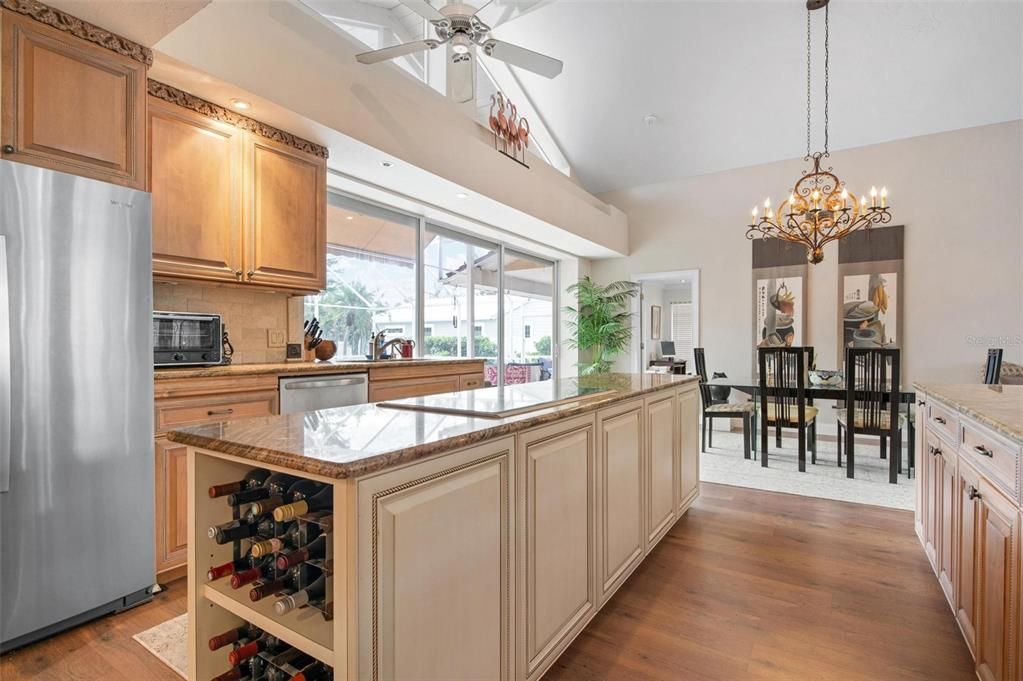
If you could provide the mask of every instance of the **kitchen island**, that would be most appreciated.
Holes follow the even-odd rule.
[[[208,638],[247,621],[334,668],[335,679],[498,679],[531,681],[540,677],[695,500],[699,489],[697,384],[692,376],[618,374],[474,391],[389,406],[373,404],[204,425],[170,431],[169,440],[188,446],[189,489],[189,678],[206,680],[231,669],[223,653],[208,651]],[[232,520],[232,508],[221,499],[208,498],[207,488],[241,479],[253,466],[296,475],[332,486],[333,530],[328,536],[328,619],[311,607],[278,615],[263,601],[253,602],[221,581],[207,581],[206,570],[245,553],[248,544],[219,545],[207,538],[207,528]],[[471,406],[471,415],[450,412],[453,406]],[[510,415],[498,406],[516,405]]]

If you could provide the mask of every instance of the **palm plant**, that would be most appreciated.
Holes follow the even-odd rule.
[[[568,325],[575,334],[568,340],[569,346],[591,352],[590,363],[580,363],[580,375],[608,373],[615,357],[625,351],[631,339],[631,314],[628,310],[628,303],[638,292],[638,285],[629,281],[616,281],[602,286],[586,276],[567,288],[567,292],[577,296],[577,307],[566,306],[565,311],[569,316]]]

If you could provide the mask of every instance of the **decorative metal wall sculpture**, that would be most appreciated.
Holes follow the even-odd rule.
[[[494,141],[495,149],[524,166],[529,167],[525,162],[525,153],[529,145],[530,127],[528,120],[524,117],[518,117],[517,108],[508,98],[499,92],[491,96],[491,104],[489,118],[489,126],[494,135]]]

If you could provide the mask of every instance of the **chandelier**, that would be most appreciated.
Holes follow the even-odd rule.
[[[828,103],[829,69],[829,19],[828,0],[807,0],[807,151],[804,161],[813,163],[812,170],[805,170],[784,201],[776,209],[772,209],[770,197],[763,202],[763,215],[759,206],[753,207],[751,220],[746,233],[747,239],[760,238],[774,238],[804,245],[807,249],[809,263],[816,264],[823,260],[823,249],[826,244],[840,239],[855,231],[890,222],[891,216],[888,207],[887,188],[871,187],[869,202],[865,194],[857,198],[845,185],[833,171],[832,167],[822,165],[829,156]],[[811,11],[825,9],[824,66],[824,151],[811,152]]]

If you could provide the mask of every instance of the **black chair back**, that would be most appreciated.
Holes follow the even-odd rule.
[[[989,385],[996,385],[1000,383],[1000,378],[1003,353],[1003,348],[992,348],[988,350],[988,356],[984,380],[984,384]]]
[[[846,384],[846,405],[849,427],[864,430],[887,430],[897,422],[900,402],[900,350],[892,348],[847,348],[845,362]]]
[[[697,374],[700,378],[699,389],[704,410],[714,404],[710,392],[710,387],[707,383],[708,379],[706,365],[704,347],[694,348],[694,358]]]
[[[759,381],[761,410],[766,422],[768,418],[768,403],[774,406],[774,420],[799,425],[800,429],[806,424],[806,386],[808,359],[812,354],[812,348],[794,347],[758,348]]]

